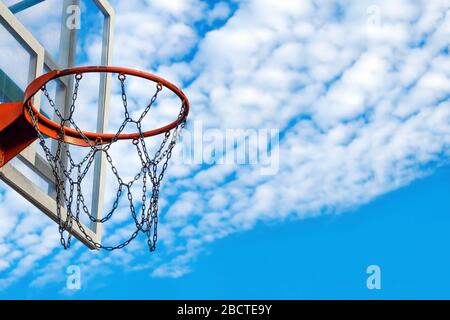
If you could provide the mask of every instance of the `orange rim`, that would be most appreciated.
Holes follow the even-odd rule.
[[[159,128],[143,132],[143,137],[148,137],[158,135],[169,131],[175,128],[185,121],[189,113],[190,105],[188,100],[184,93],[177,87],[168,81],[155,75],[134,69],[108,66],[89,66],[85,67],[76,67],[63,70],[54,70],[39,77],[32,81],[25,90],[23,103],[25,119],[33,126],[32,118],[25,109],[28,105],[36,116],[39,126],[39,131],[43,134],[55,139],[59,139],[59,134],[61,130],[61,125],[49,119],[40,113],[35,107],[32,102],[32,97],[44,86],[50,81],[65,76],[73,74],[94,73],[114,73],[139,77],[160,84],[175,93],[180,99],[184,106],[184,110],[180,117],[168,124]],[[114,138],[118,140],[137,139],[141,137],[140,133],[121,134],[117,135],[108,133],[83,132],[83,134],[89,141],[89,142],[73,128],[68,127],[64,127],[64,141],[70,144],[81,146],[88,146],[106,144],[111,142]]]

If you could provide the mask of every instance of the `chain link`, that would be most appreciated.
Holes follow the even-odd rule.
[[[150,251],[155,251],[158,235],[158,209],[160,187],[175,145],[182,129],[185,125],[185,120],[171,132],[166,132],[161,144],[153,157],[149,156],[142,127],[142,122],[151,109],[163,87],[161,83],[157,83],[155,92],[148,104],[136,121],[131,116],[129,110],[125,82],[127,77],[123,74],[119,74],[122,103],[124,108],[124,120],[109,143],[99,146],[88,139],[73,119],[78,95],[79,85],[84,75],[79,73],[75,75],[74,88],[68,115],[63,115],[56,105],[45,86],[40,89],[48,101],[59,121],[60,129],[58,133],[57,145],[54,155],[46,143],[45,138],[39,130],[39,121],[30,104],[27,109],[33,125],[37,132],[39,142],[52,169],[56,194],[57,212],[61,245],[66,249],[70,247],[72,236],[73,221],[75,222],[83,236],[96,248],[110,251],[123,248],[129,244],[141,232],[146,233],[148,246]],[[100,220],[91,213],[86,203],[82,188],[82,181],[89,172],[96,157],[100,153],[104,153],[106,161],[119,186],[110,211]],[[115,246],[105,246],[97,242],[90,236],[81,222],[80,214],[85,214],[93,223],[104,223],[111,219],[118,208],[120,199],[126,193],[130,211],[135,224],[136,229],[126,240]],[[119,136],[128,124],[134,124],[139,134],[139,138],[132,140],[142,165],[141,169],[129,182],[124,182],[109,152],[111,145],[118,141]],[[89,151],[79,162],[75,161],[65,139],[65,129],[67,125],[72,126],[89,147]],[[137,214],[135,201],[131,189],[138,180],[142,182],[142,195],[140,199],[140,215]],[[182,117],[185,107],[183,103],[178,118]],[[61,212],[64,206],[67,213],[64,219]],[[151,194],[150,199],[148,185],[149,181],[151,185]],[[72,176],[76,171],[76,181]],[[162,162],[162,167],[157,166]]]

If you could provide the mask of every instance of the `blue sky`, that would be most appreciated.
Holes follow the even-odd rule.
[[[417,181],[406,187],[381,197],[372,203],[353,211],[337,216],[329,216],[302,221],[294,221],[257,226],[252,231],[236,234],[209,246],[206,253],[192,263],[194,271],[185,276],[175,279],[160,279],[150,278],[147,271],[126,273],[118,268],[103,278],[102,285],[96,285],[94,280],[72,297],[56,294],[62,284],[50,285],[44,288],[29,288],[29,282],[33,280],[33,275],[25,277],[7,292],[2,293],[1,298],[12,299],[22,298],[63,299],[77,298],[84,299],[290,299],[447,299],[450,288],[450,253],[448,249],[450,220],[450,204],[448,200],[450,195],[450,169],[447,165],[428,177]],[[382,268],[382,289],[373,291],[366,288],[366,266],[376,264]]]
[[[192,110],[183,145],[194,150],[218,150],[213,137],[223,138],[229,130],[252,130],[259,133],[274,130],[280,133],[278,142],[268,142],[273,151],[269,159],[275,170],[264,173],[263,164],[221,163],[205,151],[200,162],[189,162],[180,154],[175,155],[162,189],[160,235],[157,252],[147,253],[144,237],[139,237],[122,252],[91,252],[77,242],[67,252],[60,248],[56,225],[5,188],[0,199],[0,298],[83,299],[102,298],[170,299],[223,298],[272,299],[353,298],[448,298],[450,290],[450,258],[448,229],[450,225],[450,104],[449,99],[450,87],[450,5],[445,1],[347,1],[343,0],[303,1],[249,0],[242,1],[156,0],[152,1],[111,1],[117,12],[113,64],[147,70],[163,76],[182,87],[190,99]],[[120,241],[131,228],[123,214],[106,227],[104,241],[108,243]],[[87,64],[98,60],[100,35],[94,33],[84,42],[80,58]],[[68,290],[66,270],[71,264],[81,267],[82,290]],[[132,175],[135,167],[127,145],[114,154],[126,174]],[[381,290],[369,290],[366,284],[370,264],[381,267]],[[148,98],[143,86],[130,84],[129,89],[137,101]],[[157,107],[154,121],[166,122],[172,115]],[[244,145],[241,141],[226,150],[224,156],[241,151]],[[107,184],[107,195],[114,194],[114,184]],[[87,90],[86,104],[97,91]],[[80,109],[82,119],[88,122],[89,114]],[[251,145],[249,150],[261,152],[259,145]],[[122,119],[110,118],[112,128]],[[195,135],[199,126],[205,135]],[[120,208],[126,213],[127,206],[125,202]]]

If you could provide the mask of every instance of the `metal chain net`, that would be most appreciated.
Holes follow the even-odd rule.
[[[126,76],[122,74],[117,76],[120,83],[125,118],[110,143],[99,145],[94,143],[85,136],[73,119],[78,95],[79,84],[83,76],[79,72],[75,77],[74,89],[68,116],[64,116],[58,109],[45,86],[40,89],[48,101],[59,121],[60,129],[56,149],[54,154],[46,144],[45,137],[40,131],[38,118],[30,106],[26,109],[38,134],[38,141],[44,151],[46,159],[50,165],[53,173],[57,207],[57,214],[61,245],[66,249],[70,247],[72,236],[72,229],[74,221],[83,235],[95,248],[111,251],[123,248],[129,244],[140,232],[146,234],[148,246],[151,252],[155,250],[157,241],[159,190],[173,150],[181,131],[185,126],[185,121],[171,131],[166,132],[162,142],[154,155],[150,157],[145,141],[142,128],[142,122],[149,112],[163,87],[159,82],[156,86],[156,91],[148,104],[137,120],[133,119],[130,115],[125,87]],[[107,162],[119,186],[117,192],[114,197],[112,207],[104,217],[99,219],[92,215],[86,203],[82,187],[82,182],[91,168],[94,161],[103,152]],[[130,211],[136,227],[133,233],[124,241],[114,246],[105,246],[95,241],[86,231],[80,220],[80,215],[85,214],[94,223],[104,223],[111,219],[119,206],[119,202],[123,194],[127,196]],[[113,143],[118,142],[118,137],[128,124],[134,124],[140,137],[132,141],[142,166],[141,170],[130,181],[124,181],[115,165],[109,151]],[[80,161],[76,162],[69,149],[69,145],[64,141],[65,131],[64,127],[73,127],[82,139],[89,143],[88,152]],[[140,208],[135,203],[131,189],[137,181],[142,181],[142,195],[139,200]],[[184,112],[185,106],[183,102],[178,116],[180,120]],[[63,219],[61,211],[62,206],[66,208],[67,214]]]

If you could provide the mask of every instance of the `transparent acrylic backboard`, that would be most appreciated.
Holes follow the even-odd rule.
[[[53,70],[82,65],[111,65],[111,54],[114,18],[114,12],[107,0],[0,0],[0,86],[0,102],[21,101],[27,84],[40,75]],[[13,160],[0,169],[0,188],[12,188],[32,204],[52,219],[57,222],[56,202],[53,173],[40,147],[34,143]],[[81,113],[77,116],[87,131],[105,132],[107,127],[111,77],[106,74],[91,77],[84,86],[85,97],[82,102],[88,107],[89,113]],[[98,157],[95,161],[94,169],[86,181],[92,192],[90,196],[91,212],[101,219],[103,202],[104,176],[104,158]],[[63,113],[69,111],[74,79],[65,77],[49,84],[47,88],[58,109]],[[55,119],[54,111],[43,96],[36,95],[34,104],[40,107],[40,111],[51,119]],[[97,242],[101,243],[101,224],[83,221],[84,226],[90,236]],[[74,225],[73,235],[93,250],[94,249]],[[56,143],[49,143],[56,149]]]

